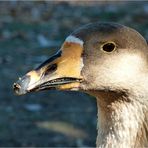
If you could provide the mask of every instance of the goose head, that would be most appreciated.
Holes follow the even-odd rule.
[[[77,90],[89,92],[92,90],[103,91],[131,91],[135,88],[136,92],[139,86],[144,85],[141,87],[145,88],[144,83],[147,73],[147,62],[148,57],[147,53],[147,44],[144,38],[136,31],[128,27],[114,23],[92,23],[94,24],[89,24],[78,29],[71,34],[67,37],[62,45],[60,50],[37,68],[29,72],[24,76],[17,81],[13,86],[16,93],[20,95],[30,92],[34,91],[38,91],[47,89],[70,90]]]
[[[104,147],[144,147],[148,146],[148,128],[147,121],[148,109],[147,111],[148,103],[148,82],[147,78],[148,74],[148,50],[147,43],[143,37],[136,31],[128,27],[113,23],[93,23],[78,29],[67,37],[62,45],[60,50],[37,68],[29,72],[15,83],[14,83],[13,87],[16,93],[20,95],[30,92],[37,91],[54,89],[61,90],[77,90],[89,93],[97,98],[98,110],[98,129],[97,146]]]

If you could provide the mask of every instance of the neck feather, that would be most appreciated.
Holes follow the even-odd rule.
[[[138,100],[143,98],[136,98],[131,95],[127,95],[123,93],[107,92],[93,92],[93,95],[96,96],[97,100],[98,112],[98,127],[97,146],[100,147],[111,147],[116,148],[116,147],[120,148],[129,147],[129,148],[134,147],[144,147],[148,146],[148,117],[148,113],[147,104],[144,104]]]

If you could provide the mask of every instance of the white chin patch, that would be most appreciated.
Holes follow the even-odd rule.
[[[67,37],[65,41],[68,42],[79,44],[82,46],[83,46],[84,42],[80,39],[74,36],[71,35]]]

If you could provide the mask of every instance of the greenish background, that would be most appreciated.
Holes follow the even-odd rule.
[[[148,1],[127,2],[113,1],[112,2],[106,1],[72,1],[68,2],[48,1],[13,1],[0,1],[0,83],[0,146],[31,146],[35,147],[44,146],[70,147],[95,146],[96,134],[96,123],[97,119],[96,102],[94,98],[82,93],[74,92],[45,91],[41,92],[28,94],[24,96],[15,96],[12,89],[13,82],[16,81],[19,76],[21,76],[38,65],[59,49],[61,44],[70,33],[78,27],[91,22],[102,21],[110,21],[120,23],[134,28],[140,32],[147,40],[148,38]]]

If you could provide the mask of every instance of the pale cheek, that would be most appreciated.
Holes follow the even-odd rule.
[[[113,76],[114,74],[116,78],[124,79],[133,77],[133,76],[137,75],[138,71],[138,70],[134,65],[126,64],[122,64],[122,66],[120,66],[120,65],[113,68]]]
[[[140,56],[134,55],[129,55],[122,57],[122,56],[117,59],[116,58],[117,62],[113,61],[110,67],[110,77],[112,77],[114,79],[121,80],[119,81],[124,81],[130,79],[130,80],[139,76],[140,75],[141,75],[143,67],[144,67],[144,65],[143,61]]]
[[[136,84],[141,78],[143,70],[143,68],[145,64],[142,59],[142,58],[136,55],[129,55],[125,56],[115,57],[111,57],[111,59],[108,58],[107,60],[102,63],[101,63],[90,68],[88,72],[89,80],[91,80],[92,85],[100,87],[101,86],[108,86],[119,85],[119,84],[124,86],[125,83]]]

